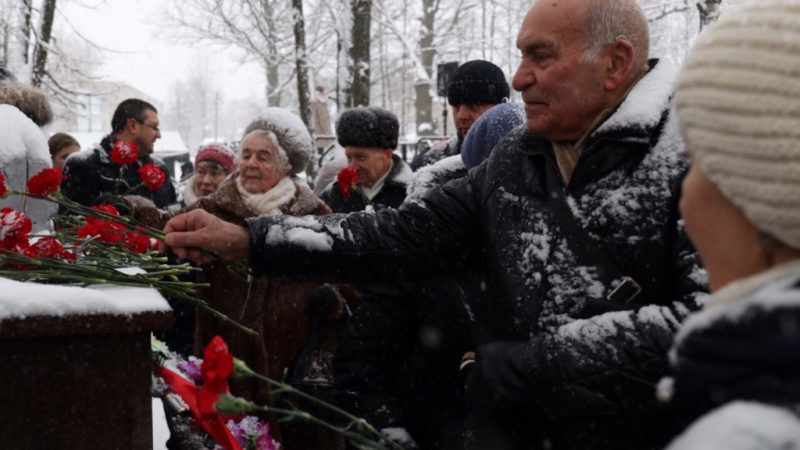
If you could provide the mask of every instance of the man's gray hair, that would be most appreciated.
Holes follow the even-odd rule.
[[[276,134],[270,130],[256,129],[246,134],[242,140],[242,144],[248,139],[252,137],[257,137],[269,141],[276,147],[277,151],[275,168],[275,173],[279,175],[286,175],[291,171],[292,167],[285,149],[280,144]],[[243,147],[240,145],[239,151],[237,155],[237,159],[241,160],[241,158]]]
[[[586,45],[582,60],[587,61],[594,61],[605,46],[621,40],[626,40],[631,43],[635,51],[635,65],[644,65],[647,61],[649,46],[649,32],[647,20],[642,10],[635,0],[594,0],[589,7],[589,11],[587,15],[586,34]]]

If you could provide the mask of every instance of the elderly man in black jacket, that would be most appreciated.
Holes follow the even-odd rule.
[[[347,196],[343,195],[339,180],[335,181],[322,191],[320,197],[335,213],[347,213],[369,209],[376,210],[388,207],[397,208],[406,197],[406,187],[411,177],[411,168],[393,151],[397,146],[399,134],[399,123],[394,113],[384,109],[375,107],[361,107],[344,111],[337,122],[337,139],[340,145],[344,147],[349,168],[355,170],[358,178],[356,182],[360,193],[354,192]]]
[[[101,140],[94,148],[71,155],[66,161],[63,170],[65,178],[61,185],[62,192],[67,198],[86,205],[112,202],[117,195],[137,195],[150,199],[160,208],[165,208],[177,202],[176,192],[164,162],[153,155],[155,141],[161,137],[157,110],[148,102],[138,99],[126,99],[118,105],[111,119],[112,132]],[[111,153],[116,141],[131,142],[137,146],[138,160],[131,164],[121,165],[111,160]],[[142,181],[139,170],[147,164],[153,164],[161,170],[167,178],[161,187],[151,190]],[[129,192],[128,187],[134,189]]]
[[[199,213],[177,217],[167,225],[166,243],[184,257],[207,260],[197,247],[216,252],[225,259],[248,260],[255,272],[325,279],[369,280],[422,278],[456,271],[472,260],[485,271],[492,304],[480,319],[491,331],[491,339],[476,350],[476,362],[466,379],[466,394],[472,413],[470,439],[476,448],[627,449],[661,448],[685,424],[690,415],[660,407],[654,397],[654,385],[667,368],[667,354],[674,332],[688,313],[699,308],[706,294],[706,275],[684,232],[677,207],[681,180],[688,166],[676,125],[668,110],[674,69],[664,62],[647,61],[648,23],[634,0],[552,0],[534,4],[524,19],[517,42],[523,58],[512,82],[526,103],[527,127],[514,130],[498,143],[488,160],[462,178],[428,192],[422,199],[377,214],[333,215],[299,222],[276,218],[255,218],[243,229]]]

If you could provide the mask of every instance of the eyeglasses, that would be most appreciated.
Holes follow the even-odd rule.
[[[137,119],[133,119],[135,120],[139,123],[153,130],[157,133],[160,133],[160,131],[159,127],[145,123],[144,121]]]

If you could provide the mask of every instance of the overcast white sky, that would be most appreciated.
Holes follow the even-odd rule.
[[[221,51],[217,48],[190,47],[182,44],[158,25],[163,15],[163,0],[67,0],[57,3],[61,15],[56,16],[57,23],[66,20],[72,24],[79,33],[99,46],[117,51],[104,53],[105,63],[97,74],[108,80],[124,81],[160,101],[166,101],[171,81],[188,79],[191,70],[199,65],[197,61],[207,61],[205,70],[211,71],[219,89],[225,99],[250,98],[263,95],[263,74],[255,64],[240,66],[231,55],[233,51]],[[72,31],[67,24],[61,23],[62,30]]]

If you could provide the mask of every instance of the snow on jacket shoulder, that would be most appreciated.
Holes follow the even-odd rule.
[[[634,87],[618,110],[592,134],[566,189],[568,205],[596,248],[616,263],[620,271],[642,285],[642,292],[633,303],[621,308],[605,300],[613,286],[604,286],[595,267],[582,266],[564,236],[565,230],[547,206],[549,195],[544,171],[555,170],[550,143],[518,128],[498,143],[487,162],[469,172],[467,176],[431,190],[420,200],[374,214],[332,215],[301,224],[271,219],[250,220],[251,265],[258,271],[287,273],[302,277],[367,281],[423,278],[460,271],[471,257],[478,259],[497,298],[491,316],[482,318],[494,332],[493,340],[527,344],[527,349],[516,354],[518,366],[526,368],[490,393],[494,408],[518,410],[517,416],[537,421],[519,426],[540,428],[555,448],[659,448],[687,421],[681,414],[671,418],[655,400],[654,385],[667,369],[666,353],[683,318],[702,304],[707,279],[681,225],[677,208],[681,181],[689,165],[675,123],[668,114],[673,69],[659,63]],[[307,238],[320,245],[308,245]]]
[[[416,171],[424,167],[435,163],[450,156],[460,155],[461,142],[457,136],[454,136],[442,142],[441,142],[428,150],[416,156],[410,164],[411,169]]]
[[[43,169],[52,167],[51,161],[45,136],[32,120],[25,116],[22,111],[13,106],[2,104],[0,110],[0,163],[7,187],[20,191],[25,191],[28,179]],[[23,212],[31,218],[34,232],[45,230],[49,227],[49,220],[56,210],[53,204],[47,201],[19,196],[9,196],[4,199],[0,199],[0,208],[7,207]]]
[[[704,416],[673,441],[666,450],[779,450],[795,449],[800,448],[800,416],[786,408],[748,401],[739,401],[724,405]]]

